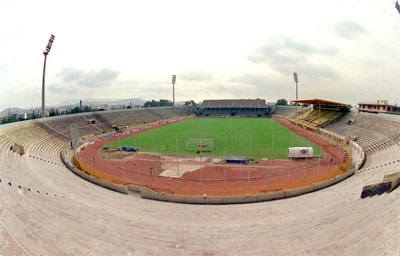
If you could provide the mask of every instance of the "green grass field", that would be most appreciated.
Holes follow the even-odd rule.
[[[314,150],[314,155],[322,155],[322,150],[314,144],[306,139],[297,135],[290,130],[271,119],[259,118],[196,118],[176,123],[112,142],[107,145],[111,147],[134,146],[139,147],[140,152],[154,152],[163,154],[182,155],[198,155],[194,149],[187,150],[185,149],[188,139],[207,139],[213,143],[211,152],[204,152],[200,155],[217,157],[226,156],[246,156],[252,158],[287,158],[287,153],[288,147],[305,146],[311,146]]]

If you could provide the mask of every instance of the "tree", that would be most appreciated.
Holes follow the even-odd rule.
[[[81,111],[79,106],[77,106],[72,109],[70,111],[71,114],[76,113],[80,113]]]
[[[144,103],[144,107],[157,107],[159,103],[157,101],[153,100],[149,101],[148,101]]]
[[[92,110],[90,106],[86,106],[83,108],[83,112],[91,112]]]
[[[173,106],[173,102],[169,100],[164,99],[160,99],[159,102],[159,106]]]
[[[286,105],[284,106],[288,105],[288,101],[285,99],[278,99],[276,103],[278,105]]]
[[[184,105],[187,106],[197,106],[197,103],[192,100],[188,101],[186,101]]]
[[[170,100],[162,99],[158,100],[160,101],[156,101],[154,100],[148,101],[144,103],[144,107],[156,107],[169,106],[173,106],[173,102],[171,102]]]
[[[51,116],[55,116],[60,115],[59,111],[57,109],[53,109],[53,108],[49,110],[49,114],[50,118]]]
[[[17,120],[19,119],[15,116],[9,115],[11,116],[7,116],[3,117],[2,122],[2,124],[10,123],[15,122],[19,121]]]

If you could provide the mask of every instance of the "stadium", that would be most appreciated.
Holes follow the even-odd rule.
[[[264,99],[249,100],[206,100],[200,109],[187,108],[196,115],[173,116],[166,115],[161,119],[147,120],[136,125],[123,127],[113,124],[118,132],[95,135],[86,135],[88,141],[80,143],[74,155],[73,163],[67,165],[76,173],[83,172],[97,178],[102,182],[108,181],[107,187],[114,186],[116,191],[139,190],[142,197],[175,202],[185,202],[210,204],[255,202],[294,196],[324,187],[347,177],[353,173],[347,170],[352,159],[343,162],[345,151],[340,145],[344,141],[338,137],[334,143],[327,142],[324,136],[317,137],[314,133],[299,129],[281,119],[266,118],[270,113]],[[293,158],[288,161],[288,148],[302,148],[315,151],[315,156]],[[126,149],[139,152],[128,153]],[[77,166],[79,170],[74,170],[73,166]],[[337,114],[346,113],[338,111]]]
[[[0,180],[1,202],[0,255],[259,255],[396,255],[399,250],[400,229],[398,195],[400,138],[398,116],[357,112],[349,109],[346,104],[321,99],[299,100],[294,103],[306,104],[312,107],[267,105],[264,100],[237,100],[204,100],[200,107],[184,106],[108,111],[61,116],[9,124],[0,126]],[[313,147],[316,157],[299,159],[287,158],[288,147]],[[236,128],[222,135],[219,127],[227,127],[231,121]],[[123,146],[137,152],[122,151]],[[242,128],[250,122],[250,131]],[[259,128],[265,132],[250,132]],[[201,129],[215,127],[211,131]]]

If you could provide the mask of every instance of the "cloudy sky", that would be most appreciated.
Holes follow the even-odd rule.
[[[46,83],[46,105],[53,105],[67,101],[91,98],[110,99],[139,98],[147,100],[172,99],[171,74],[177,74],[176,101],[228,98],[262,98],[272,102],[282,98],[295,99],[295,86],[292,73],[297,71],[299,78],[299,99],[320,98],[354,104],[362,101],[374,102],[378,99],[386,99],[392,103],[400,103],[399,77],[400,59],[400,16],[394,7],[395,0],[337,0],[333,1],[315,0],[289,1],[245,0],[204,0],[200,1],[178,0],[115,1],[89,0],[82,1],[74,0],[62,1],[0,0],[0,110],[9,107],[25,107],[40,106],[43,63],[43,51],[51,34],[56,36],[47,60]]]

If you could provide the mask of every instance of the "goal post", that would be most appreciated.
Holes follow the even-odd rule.
[[[212,139],[202,139],[194,138],[190,138],[186,140],[185,150],[188,151],[193,151],[210,152],[213,150],[214,144],[214,140]]]

